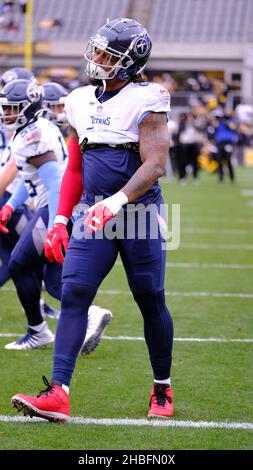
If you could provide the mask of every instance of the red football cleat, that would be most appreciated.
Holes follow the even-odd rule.
[[[172,388],[166,384],[154,384],[151,391],[150,398],[150,409],[147,417],[152,417],[165,418],[173,416],[174,408]]]
[[[35,416],[43,418],[53,422],[65,422],[69,418],[70,414],[70,405],[69,396],[61,386],[57,385],[50,385],[48,381],[44,375],[43,380],[46,385],[47,385],[47,389],[39,393],[36,397],[19,394],[13,396],[11,400],[15,408],[17,408],[19,412],[22,411],[25,416],[28,415],[31,417]]]

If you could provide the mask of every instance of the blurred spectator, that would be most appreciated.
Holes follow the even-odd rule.
[[[0,26],[1,26],[9,31],[18,31],[20,25],[21,19],[26,11],[26,6],[27,0],[15,0],[11,1],[5,1],[0,3]]]
[[[244,155],[245,147],[252,146],[253,142],[253,105],[243,104],[243,103],[236,106],[235,112],[235,116],[237,123],[238,136],[238,140],[235,153],[238,165],[244,165]]]
[[[241,103],[237,106],[229,84],[219,78],[209,78],[204,73],[192,72],[190,77],[186,72],[182,75],[174,72],[153,75],[153,81],[165,86],[171,93],[174,105],[173,110],[174,120],[171,124],[172,132],[172,141],[168,163],[167,174],[177,171],[181,183],[186,183],[187,172],[190,168],[196,183],[199,170],[199,166],[212,173],[217,171],[219,176],[219,182],[224,180],[225,169],[228,169],[229,178],[234,181],[235,176],[232,159],[233,154],[238,165],[243,165],[245,152],[248,147],[253,147],[253,105]],[[189,112],[181,113],[180,117],[175,114],[176,106],[189,107]],[[236,106],[235,112],[231,109]]]
[[[177,88],[177,84],[176,82],[170,73],[163,73],[160,75],[154,75],[152,81],[156,83],[158,83],[165,87],[170,93],[176,90]]]
[[[225,113],[220,109],[216,109],[213,113],[212,123],[213,127],[213,139],[216,145],[217,149],[217,153],[216,155],[218,166],[219,181],[222,183],[224,179],[224,163],[226,164],[228,169],[230,180],[234,181],[235,177],[231,159],[235,144],[238,142],[238,134],[236,128],[236,124],[231,111],[226,111]]]
[[[52,18],[47,19],[43,18],[45,19],[40,20],[39,24],[39,28],[44,30],[48,30],[52,29],[56,27],[61,27],[62,25],[62,21],[58,19],[50,19]]]
[[[187,89],[188,91],[199,92],[200,90],[200,86],[196,78],[192,77],[191,77],[187,79]]]
[[[56,28],[60,29],[61,28],[63,24],[61,20],[60,19],[52,18],[44,18],[39,21],[39,35],[38,40],[45,41],[43,40],[47,40],[48,36],[48,32],[55,29]]]
[[[177,162],[176,164],[177,156],[176,158],[177,150],[177,143],[178,125],[176,121],[177,120],[170,119],[167,124],[168,129],[170,137],[170,142],[169,153],[167,162],[166,167],[166,177],[171,180],[173,173],[176,173],[177,167]]]
[[[250,126],[253,126],[253,105],[243,104],[244,103],[237,105],[235,111],[235,116],[239,123],[242,124],[246,124]]]
[[[192,173],[194,181],[197,182],[199,168],[198,163],[198,157],[200,153],[200,149],[204,142],[205,138],[205,122],[198,121],[198,117],[193,111],[188,113],[183,113],[180,115],[178,132],[177,139],[178,143],[177,154],[178,172],[179,180],[182,184],[186,182],[187,172],[187,166],[190,166],[192,169]]]
[[[212,85],[214,94],[216,97],[219,105],[224,108],[226,106],[227,100],[227,96],[229,88],[227,83],[224,81],[216,78],[212,80]]]
[[[27,1],[28,0],[19,0],[20,8],[21,12],[24,14],[26,13]]]
[[[212,85],[210,81],[208,79],[205,74],[201,73],[202,74],[198,74],[197,79],[198,82],[200,87],[200,90],[206,92],[210,92],[212,89]]]

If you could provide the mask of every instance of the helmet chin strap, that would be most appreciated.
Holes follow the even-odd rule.
[[[106,80],[104,79],[100,80],[102,81],[102,85],[103,85],[102,91],[97,98],[97,100],[99,100],[105,92],[106,88]]]

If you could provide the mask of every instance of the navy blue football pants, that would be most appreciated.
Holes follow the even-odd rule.
[[[10,279],[11,275],[8,268],[8,265],[11,253],[25,227],[32,216],[32,212],[28,208],[26,205],[22,205],[14,212],[7,226],[9,230],[9,234],[4,234],[0,231],[0,287],[2,286]],[[8,191],[5,191],[3,195],[0,198],[0,209],[8,201],[11,195]]]
[[[43,246],[47,230],[48,218],[48,208],[45,206],[34,213],[32,217],[26,226],[11,253],[8,265],[8,268],[16,288],[19,299],[25,311],[28,323],[31,326],[37,325],[43,321],[40,310],[41,281],[44,280],[46,289],[50,295],[59,300],[61,299],[61,279],[62,267],[57,263],[52,263],[46,262]]]
[[[147,223],[146,232],[146,239],[121,239],[117,238],[113,239],[89,237],[84,233],[80,239],[75,238],[75,224],[74,229],[67,252],[63,268],[63,280],[61,314],[57,327],[54,358],[53,380],[69,385],[77,357],[86,335],[88,310],[94,298],[101,283],[112,268],[118,255],[121,257],[131,291],[144,319],[144,333],[155,378],[162,381],[170,376],[173,335],[173,325],[171,316],[165,302],[164,283],[166,250],[162,250],[163,239],[159,231],[158,239],[150,239],[150,228]]]

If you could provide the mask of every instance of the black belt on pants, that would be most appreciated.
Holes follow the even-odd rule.
[[[90,149],[97,149],[105,147],[120,149],[129,150],[134,152],[139,153],[139,143],[130,142],[126,143],[118,144],[105,144],[101,143],[97,144],[96,143],[92,144],[88,144],[88,140],[89,139],[85,138],[84,139],[80,145],[80,148],[82,153]]]

